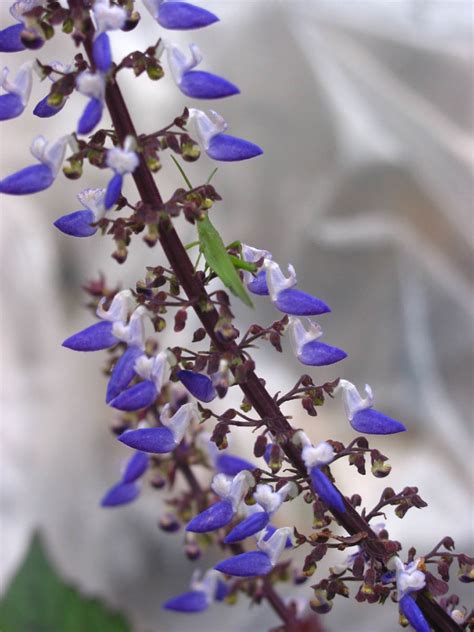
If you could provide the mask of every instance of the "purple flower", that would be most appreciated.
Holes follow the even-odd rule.
[[[266,259],[272,259],[272,254],[268,251],[254,248],[245,244],[242,244],[242,255],[245,262],[252,263],[262,262],[261,268],[257,272],[255,276],[248,271],[243,271],[243,279],[246,286],[249,291],[257,295],[269,295],[269,291],[266,279],[266,272],[263,266],[263,261]]]
[[[250,486],[254,484],[254,477],[247,471],[242,471],[231,480],[224,474],[217,474],[214,478],[212,484],[212,488],[215,493],[223,499],[210,507],[193,518],[186,527],[187,531],[202,533],[216,530],[230,523],[233,517],[237,512],[239,506]]]
[[[20,0],[14,2],[10,9],[10,13],[19,23],[10,26],[0,31],[0,52],[17,52],[26,50],[21,38],[22,32],[26,29],[25,20],[22,15],[28,12],[35,8],[35,7],[43,5],[43,0]]]
[[[257,485],[256,490],[253,495],[257,504],[250,515],[233,528],[226,537],[224,543],[231,543],[240,541],[259,532],[267,526],[271,518],[288,496],[294,497],[297,493],[297,488],[295,484],[290,482],[279,490],[274,492],[270,485],[262,484]]]
[[[201,52],[196,44],[190,44],[190,56],[186,56],[175,44],[169,43],[166,46],[168,61],[174,81],[181,91],[188,97],[200,99],[217,99],[241,93],[235,85],[224,79],[211,73],[193,70],[203,59]]]
[[[126,483],[120,482],[112,487],[104,496],[101,502],[101,507],[113,507],[127,504],[135,500],[139,494],[140,490],[139,486],[135,483]]]
[[[24,110],[28,102],[30,96],[32,85],[32,75],[31,62],[26,62],[21,66],[13,80],[8,79],[9,71],[7,67],[3,68],[0,80],[0,85],[7,93],[0,96],[0,120],[8,120],[19,116]]]
[[[234,476],[244,470],[252,470],[256,467],[248,461],[237,456],[225,453],[217,453],[214,462],[215,469],[219,472],[230,476]]]
[[[195,120],[196,124],[198,141],[201,147],[208,155],[211,159],[222,161],[236,161],[247,160],[263,153],[262,149],[256,145],[248,141],[225,134],[228,126],[222,117],[213,110],[209,111],[210,116],[199,110],[190,107],[189,112],[190,121]]]
[[[111,406],[119,410],[126,411],[135,411],[152,405],[160,393],[162,386],[167,363],[167,354],[161,351],[156,357],[149,358],[143,354],[136,360],[133,368],[135,373],[144,379],[144,380],[122,391],[107,403]]]
[[[202,28],[218,21],[218,18],[210,12],[202,8],[186,2],[182,2],[174,0],[143,0],[144,4],[151,14],[163,28],[174,30],[190,30]]]
[[[339,386],[343,391],[344,405],[347,417],[352,427],[358,432],[366,434],[392,434],[406,431],[406,427],[401,423],[373,409],[373,395],[372,390],[369,385],[365,385],[366,394],[367,398],[362,398],[354,385],[346,380],[340,380]]]
[[[135,366],[136,362],[144,353],[142,348],[138,346],[129,346],[118,360],[114,367],[107,386],[106,399],[106,403],[109,403],[125,389],[136,375]]]
[[[129,173],[133,173],[139,164],[139,159],[137,154],[133,150],[135,147],[135,141],[132,137],[128,136],[125,140],[123,148],[117,147],[108,150],[106,160],[107,166],[114,170],[114,174],[107,187],[105,198],[105,206],[106,210],[110,209],[117,201],[120,196],[123,182],[123,176]]]
[[[102,75],[99,73],[81,72],[76,79],[76,86],[79,92],[85,96],[89,97],[88,103],[79,120],[77,130],[77,134],[87,134],[92,131],[101,120],[103,109],[103,104],[105,93],[105,81]]]
[[[87,237],[93,235],[97,232],[97,227],[92,225],[98,222],[106,214],[104,202],[105,196],[105,189],[86,189],[77,194],[77,199],[86,208],[62,216],[53,223],[60,231],[68,235],[76,237]]]
[[[425,619],[423,614],[411,594],[424,588],[426,584],[426,578],[424,573],[418,569],[418,559],[406,565],[405,566],[398,556],[393,556],[387,564],[388,570],[395,570],[398,597],[400,609],[411,625],[417,632],[429,632],[431,628]]]
[[[70,142],[70,136],[65,136],[59,139],[56,143],[49,145],[44,137],[40,135],[34,139],[30,148],[33,155],[40,163],[25,168],[7,177],[0,181],[0,193],[4,193],[12,195],[24,195],[39,192],[51,186],[56,177],[64,159],[67,144]]]
[[[144,427],[127,431],[120,435],[119,440],[126,445],[135,449],[150,453],[167,453],[173,451],[179,444],[182,440],[192,420],[198,420],[199,418],[195,404],[190,403],[182,406],[178,410],[173,416],[170,416],[170,409],[169,404],[165,406],[160,416],[160,420],[163,425],[162,427]]]
[[[122,341],[132,345],[138,329],[138,315],[143,318],[143,308],[139,311],[133,322],[133,326],[129,327],[125,324],[128,318],[128,314],[133,300],[132,293],[128,290],[124,290],[116,294],[108,311],[103,310],[103,306],[104,298],[101,302],[97,310],[97,315],[103,320],[75,334],[64,341],[63,346],[72,350],[79,351],[95,351],[109,348]]]
[[[326,465],[332,461],[334,457],[334,451],[331,445],[326,442],[322,442],[314,447],[303,431],[299,431],[296,438],[303,446],[302,457],[310,477],[313,490],[329,507],[342,513],[346,511],[343,498],[339,492],[321,469],[322,466]]]
[[[292,529],[288,527],[284,527],[276,530],[270,538],[266,540],[261,537],[257,543],[259,551],[253,551],[244,553],[227,559],[217,564],[214,568],[225,574],[242,577],[252,577],[266,575],[273,569],[286,545],[287,538],[292,535]]]
[[[207,609],[211,605],[214,600],[220,601],[228,594],[228,589],[225,583],[219,579],[219,575],[215,570],[211,569],[205,573],[201,580],[199,571],[195,571],[190,586],[191,590],[168,600],[163,606],[166,609],[187,613],[201,612]]]
[[[177,376],[181,382],[194,397],[199,400],[207,403],[213,400],[217,395],[217,394],[212,381],[208,376],[189,370],[181,370],[177,372]]]
[[[61,111],[69,97],[68,96],[64,97],[59,105],[55,106],[49,104],[48,101],[51,94],[47,94],[44,98],[39,101],[33,110],[33,114],[41,118],[49,118]],[[71,71],[71,66],[62,64],[61,62],[55,61],[50,64],[51,67],[61,73],[67,73]],[[53,82],[58,80],[57,79],[61,76],[54,72],[48,75],[48,79]]]
[[[223,450],[219,450],[214,442],[210,441],[210,434],[207,432],[201,432],[197,438],[197,445],[200,450],[204,451],[212,463],[215,470],[219,473],[232,477],[236,476],[240,472],[244,470],[252,471],[256,466],[250,462],[240,457],[230,454]]]
[[[265,259],[266,279],[271,299],[274,305],[281,311],[287,314],[301,316],[306,316],[323,314],[331,311],[329,307],[321,300],[304,292],[294,288],[297,282],[295,268],[290,264],[288,267],[289,276],[287,279],[282,273],[279,265],[270,259]]]
[[[321,327],[317,324],[312,322],[308,319],[308,329],[305,328],[301,320],[290,316],[289,323],[289,332],[290,340],[294,353],[303,364],[314,366],[321,366],[330,365],[344,359],[348,355],[342,350],[317,341],[323,334]]]
[[[401,611],[416,632],[430,632],[431,628],[424,616],[421,610],[414,599],[411,595],[406,595],[400,599],[399,605]]]
[[[110,68],[112,64],[112,56],[109,37],[107,31],[121,29],[125,23],[127,16],[126,11],[121,7],[117,5],[111,5],[109,0],[95,0],[92,8],[94,20],[96,24],[97,34],[93,42],[93,56],[96,67],[102,72],[107,72]]]

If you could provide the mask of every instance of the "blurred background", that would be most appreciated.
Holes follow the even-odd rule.
[[[394,471],[384,482],[340,466],[335,471],[340,488],[349,495],[357,491],[371,507],[385,486],[417,485],[429,508],[410,511],[402,522],[389,511],[389,535],[425,553],[444,536],[452,535],[459,550],[472,551],[472,383],[473,373],[472,340],[473,145],[472,132],[472,3],[461,0],[329,1],[230,0],[200,3],[219,15],[222,23],[194,33],[165,33],[168,40],[199,43],[204,55],[203,67],[236,82],[243,94],[225,101],[194,106],[215,108],[227,119],[233,133],[262,145],[266,155],[250,162],[220,165],[214,183],[224,200],[214,207],[212,217],[227,243],[236,239],[270,250],[283,267],[290,261],[296,267],[300,287],[319,296],[332,307],[332,313],[319,318],[328,342],[347,350],[349,358],[335,367],[311,372],[317,383],[343,376],[362,388],[367,381],[374,389],[377,407],[409,426],[406,434],[370,441],[389,457]],[[264,630],[278,622],[268,606],[250,609],[243,598],[231,611],[220,606],[193,620],[161,611],[160,602],[185,589],[195,565],[205,568],[215,559],[210,555],[193,565],[182,558],[182,533],[167,535],[158,530],[164,495],[145,488],[138,502],[118,510],[99,509],[100,497],[115,480],[127,452],[108,431],[115,414],[105,406],[104,354],[78,355],[60,347],[63,339],[90,323],[80,285],[104,272],[111,284],[133,285],[147,267],[164,261],[158,246],[153,251],[136,238],[125,266],[109,258],[114,248],[109,238],[72,239],[58,232],[51,224],[60,215],[80,208],[74,196],[84,187],[105,186],[107,173],[88,169],[79,182],[60,177],[51,189],[31,197],[1,197],[1,496],[1,580],[3,589],[21,559],[33,529],[41,528],[59,572],[90,595],[102,595],[111,606],[125,610],[137,632],[221,630],[224,615],[227,631]],[[28,145],[38,132],[52,140],[72,130],[86,102],[75,94],[58,116],[43,121],[30,115],[35,103],[47,93],[49,86],[36,80],[27,114],[0,127],[2,176],[32,163]],[[141,133],[160,129],[189,103],[168,77],[157,83],[122,72],[119,80]],[[368,607],[340,599],[324,621],[327,630],[398,630],[394,604]],[[315,441],[330,438],[349,442],[353,437],[338,397],[312,419],[294,409],[294,425],[304,426]],[[273,391],[289,388],[302,371],[285,345],[283,356],[267,349],[257,354],[257,369]],[[140,5],[144,20],[133,33],[112,35],[115,59],[156,41],[161,31]],[[255,313],[236,306],[242,331],[252,322],[269,323],[278,316],[268,300],[257,298]],[[68,61],[73,51],[61,34],[36,54],[42,62]],[[157,181],[166,198],[182,181],[166,154]],[[205,157],[186,169],[193,182],[204,180],[215,165]],[[250,458],[252,445],[240,434],[232,449]],[[289,519],[308,529],[309,511],[303,506]],[[3,63],[15,70],[29,54],[3,55]],[[283,586],[284,594],[312,596],[309,584],[298,589]],[[193,240],[193,227],[180,221],[178,228],[184,241]],[[2,27],[11,24],[7,2],[1,2]],[[174,344],[171,330],[161,336],[162,345]],[[136,199],[132,183],[128,183],[130,199]]]

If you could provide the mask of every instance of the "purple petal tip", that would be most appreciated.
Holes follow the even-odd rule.
[[[270,559],[266,553],[258,551],[250,551],[224,560],[214,567],[217,570],[228,575],[243,577],[252,577],[266,575],[273,569]]]

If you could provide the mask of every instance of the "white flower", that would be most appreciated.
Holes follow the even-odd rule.
[[[125,140],[123,148],[117,147],[108,150],[106,160],[107,166],[115,171],[115,172],[120,174],[133,173],[138,166],[139,162],[138,156],[134,150],[136,146],[135,140],[130,135]]]
[[[120,322],[125,323],[128,319],[128,314],[134,304],[134,299],[131,290],[124,290],[117,293],[114,297],[108,310],[106,311],[103,306],[106,300],[105,297],[101,299],[96,312],[98,317],[109,322]]]
[[[168,62],[174,80],[178,86],[180,85],[183,75],[194,68],[202,61],[203,57],[198,46],[193,43],[189,45],[190,55],[187,55],[181,51],[177,45],[173,43],[165,42],[164,46],[167,52]]]
[[[263,552],[267,554],[273,567],[276,564],[286,545],[288,538],[292,539],[293,529],[289,527],[284,527],[276,530],[268,540],[264,540],[265,535],[265,531],[263,531],[257,543],[258,548]]]
[[[354,385],[345,379],[341,379],[337,387],[343,389],[343,396],[344,406],[348,420],[351,421],[356,413],[362,410],[372,407],[373,403],[373,393],[371,387],[365,384],[366,398],[362,398],[357,389]]]
[[[96,25],[99,32],[102,32],[121,29],[126,21],[127,15],[126,11],[123,8],[116,5],[111,5],[109,0],[95,0],[93,7],[93,14]]]
[[[0,86],[7,92],[19,96],[23,105],[26,106],[30,97],[32,86],[32,62],[25,62],[19,69],[13,81],[9,79],[10,70],[6,67],[3,68],[0,79]]]
[[[264,264],[266,271],[266,278],[271,300],[276,301],[280,292],[286,289],[289,289],[295,286],[297,282],[295,269],[290,263],[288,266],[289,277],[287,279],[282,272],[279,265],[275,262],[269,259],[265,259]]]
[[[56,176],[63,162],[65,155],[67,145],[71,143],[71,137],[68,135],[61,138],[53,144],[49,144],[45,137],[39,134],[32,142],[30,149],[33,156],[42,163],[48,166],[51,170],[54,176]]]
[[[104,204],[105,194],[105,188],[94,189],[91,188],[82,190],[76,197],[84,207],[92,212],[96,221],[97,221],[104,217],[106,212]]]
[[[102,101],[104,99],[105,91],[105,81],[103,77],[100,73],[93,73],[86,71],[79,74],[76,79],[76,87],[80,93],[88,97],[97,99]]]
[[[144,379],[153,381],[154,384],[157,391],[160,392],[164,379],[165,372],[167,364],[167,358],[166,353],[162,352],[149,359],[147,356],[143,355],[138,358],[135,363],[135,370],[138,375]]]
[[[223,117],[213,110],[209,110],[209,116],[202,111],[194,108],[189,108],[189,122],[195,121],[199,143],[204,150],[207,151],[211,140],[215,136],[226,131],[228,126]]]
[[[302,454],[302,458],[308,471],[315,467],[328,464],[334,459],[334,451],[331,445],[326,442],[321,442],[316,446],[306,445],[303,449]]]

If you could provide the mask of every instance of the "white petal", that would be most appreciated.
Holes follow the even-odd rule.
[[[278,493],[274,492],[271,486],[266,484],[258,484],[256,490],[253,495],[256,501],[267,513],[272,514],[278,510],[281,505],[283,501],[282,496]]]
[[[263,531],[261,536],[258,541],[257,545],[259,549],[268,555],[273,566],[276,564],[284,549],[288,538],[292,539],[293,530],[289,527],[284,527],[276,530],[269,539],[265,541],[263,538],[265,532]]]
[[[116,5],[110,5],[109,0],[95,0],[93,7],[93,14],[97,26],[97,30],[101,32],[120,29],[125,23],[127,15],[126,11],[122,8]]]
[[[301,353],[304,346],[308,343],[318,339],[323,335],[323,330],[318,324],[306,319],[308,329],[306,329],[301,319],[290,316],[289,321],[289,332],[290,342],[295,355],[299,356]]]
[[[194,108],[189,108],[189,122],[195,121],[199,143],[206,152],[209,147],[209,144],[212,138],[218,134],[224,132],[228,127],[224,119],[214,111],[210,110],[211,118],[202,111]]]
[[[134,303],[134,299],[131,290],[124,290],[117,293],[114,297],[108,311],[104,310],[103,306],[105,302],[105,298],[102,299],[99,304],[96,312],[98,317],[109,322],[120,322],[125,323],[128,319],[128,314]]]
[[[340,379],[338,387],[343,390],[343,398],[345,411],[349,421],[351,421],[356,413],[371,407],[373,403],[373,395],[372,390],[368,384],[365,387],[367,397],[363,399],[354,385],[345,379]]]
[[[315,447],[311,446],[306,446],[303,448],[302,455],[303,460],[308,471],[315,466],[325,465],[332,461],[334,457],[334,451],[331,445],[326,442],[322,442]]]
[[[289,276],[287,279],[282,272],[279,265],[274,261],[267,259],[264,261],[264,266],[266,270],[266,276],[267,284],[272,301],[277,300],[279,293],[283,290],[291,288],[297,284],[296,273],[292,264],[288,265],[288,270]]]
[[[103,77],[100,73],[93,73],[86,71],[79,74],[76,79],[76,86],[79,92],[84,95],[95,99],[103,100],[105,93],[105,81]]]
[[[163,424],[170,429],[173,434],[176,444],[180,443],[193,419],[199,422],[199,415],[195,403],[189,403],[180,407],[176,413],[171,417],[169,417],[169,405],[165,406],[160,416],[160,419]]]
[[[104,217],[106,211],[104,204],[106,189],[101,188],[95,189],[90,188],[82,191],[76,196],[80,203],[87,209],[93,212],[95,219],[98,220]]]
[[[201,62],[203,58],[198,46],[195,44],[189,44],[190,56],[183,53],[176,44],[165,42],[165,48],[167,52],[168,61],[174,81],[179,86],[181,82],[183,74],[196,67]]]

